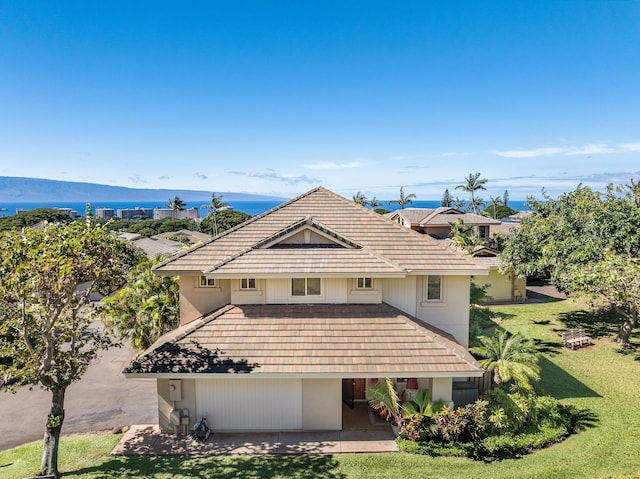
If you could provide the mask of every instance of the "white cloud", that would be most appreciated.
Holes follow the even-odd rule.
[[[205,180],[209,178],[208,177],[205,173],[201,172],[197,172],[195,173],[194,174],[194,178],[201,179]]]
[[[359,161],[353,161],[345,163],[340,164],[333,162],[322,162],[311,164],[302,165],[306,168],[314,170],[334,170],[347,169],[358,168],[364,166],[364,163]]]
[[[274,179],[284,182],[288,185],[295,185],[301,183],[320,183],[321,180],[303,175],[281,174],[272,169],[268,168],[262,172],[254,172],[232,171],[227,172],[230,174],[246,176],[251,178]]]
[[[622,153],[633,151],[640,151],[640,143],[625,143],[609,145],[604,143],[592,143],[580,146],[547,147],[541,147],[529,149],[503,150],[492,151],[495,155],[508,158],[530,158],[546,156],[563,156],[586,155],[596,155]]]
[[[134,175],[129,177],[129,180],[134,183],[148,183],[150,182],[141,177],[142,176],[138,174],[134,174]]]

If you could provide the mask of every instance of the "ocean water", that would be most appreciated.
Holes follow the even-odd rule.
[[[86,202],[64,202],[60,202],[0,203],[0,215],[12,215],[20,211],[32,210],[38,208],[69,208],[75,211],[80,215],[84,215],[86,208]],[[166,203],[159,201],[115,201],[111,202],[102,202],[90,203],[94,213],[97,208],[112,208],[116,211],[120,209],[147,208],[167,208]],[[253,216],[263,213],[283,202],[277,201],[231,201],[227,202],[231,208]],[[408,207],[423,208],[435,208],[440,206],[440,200],[424,200],[422,201],[413,201]],[[184,200],[188,208],[198,207],[200,216],[205,216],[209,213],[202,201],[192,201]],[[526,201],[510,201],[508,206],[519,211],[528,211]],[[390,204],[386,201],[381,201],[382,207],[391,211],[398,209],[397,204]]]

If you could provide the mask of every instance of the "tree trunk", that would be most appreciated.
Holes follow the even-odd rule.
[[[52,390],[52,396],[51,409],[47,419],[44,436],[42,458],[40,470],[40,475],[49,475],[59,479],[60,476],[58,470],[58,450],[61,430],[64,419],[64,400],[66,388]]]
[[[629,342],[629,338],[631,333],[637,322],[637,310],[634,308],[625,315],[624,314],[625,320],[619,331],[619,335],[618,339],[622,346],[628,346]]]

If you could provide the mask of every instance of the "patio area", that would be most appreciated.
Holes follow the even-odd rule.
[[[356,403],[353,410],[343,404],[343,431],[282,432],[240,433],[213,433],[206,442],[199,442],[188,436],[162,433],[157,425],[133,425],[123,436],[110,454],[127,456],[142,455],[243,455],[266,454],[326,454],[380,452],[393,452],[398,450],[390,425],[375,419],[369,412],[367,403]]]

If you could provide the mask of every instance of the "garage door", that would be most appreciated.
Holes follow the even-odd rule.
[[[280,379],[276,380],[260,379],[198,379],[196,383],[196,405],[198,417],[206,415],[210,427],[215,431],[297,430],[302,429],[302,382],[298,379]]]

